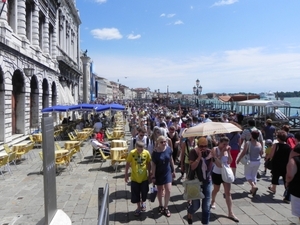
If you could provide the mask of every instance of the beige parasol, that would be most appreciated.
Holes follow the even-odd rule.
[[[238,132],[243,131],[240,128],[235,125],[231,123],[215,122],[209,122],[205,123],[202,123],[193,127],[189,128],[183,133],[183,137],[189,137],[204,136],[218,134],[236,132]]]

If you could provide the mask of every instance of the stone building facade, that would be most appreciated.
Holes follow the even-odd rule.
[[[8,143],[17,137],[25,137],[34,130],[39,128],[43,114],[40,112],[43,108],[59,104],[62,104],[63,92],[68,93],[69,97],[66,101],[70,102],[72,98],[76,104],[78,102],[80,82],[82,75],[82,65],[79,41],[79,27],[81,23],[79,15],[74,0],[8,0],[4,3],[0,1],[0,9],[4,6],[0,18],[0,142]]]

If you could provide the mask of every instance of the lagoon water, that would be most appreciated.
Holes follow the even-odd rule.
[[[289,104],[293,107],[300,107],[300,97],[295,97],[291,98],[286,98],[283,100],[291,103]],[[292,108],[291,111],[291,116],[296,114],[298,110],[298,112],[299,116],[300,114],[300,109],[296,109]]]
[[[293,97],[291,98],[285,98],[284,101],[286,101],[290,103],[291,107],[299,107],[299,108],[291,108],[290,116],[293,116],[297,114],[297,111],[299,116],[300,114],[300,101],[300,97]],[[206,100],[207,103],[211,102],[214,103],[220,102],[216,99],[210,99]]]

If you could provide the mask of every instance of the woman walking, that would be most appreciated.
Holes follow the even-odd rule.
[[[250,157],[250,163],[244,166],[244,174],[246,178],[246,179],[251,186],[250,195],[251,193],[254,197],[255,196],[258,189],[256,185],[257,181],[257,177],[256,177],[258,169],[259,169],[261,157],[263,153],[263,149],[261,145],[258,141],[259,133],[257,130],[255,130],[251,132],[251,137],[250,141],[247,141],[245,145],[243,150],[239,156],[237,160],[237,163],[239,163],[241,159],[244,155],[248,153]]]
[[[231,161],[230,167],[231,167],[235,177],[236,177],[236,171],[237,165],[236,163],[237,157],[240,151],[241,141],[241,134],[240,136],[239,132],[233,132],[225,135],[229,138],[229,145],[231,148],[230,152],[232,159],[232,163]],[[231,123],[232,123],[237,126],[240,127],[240,125],[236,123],[231,121]]]
[[[290,158],[287,167],[286,182],[286,186],[289,190],[291,195],[291,205],[292,215],[297,216],[299,219],[299,224],[300,222],[300,144],[297,144],[293,150],[293,154],[294,156]]]
[[[174,163],[178,163],[178,149],[180,141],[179,136],[176,130],[175,131],[175,127],[173,125],[169,127],[169,130],[167,134],[167,137],[171,140],[173,148],[173,155],[172,155]]]
[[[228,218],[236,222],[239,222],[238,218],[235,216],[232,210],[232,200],[230,191],[231,187],[231,184],[229,183],[224,182],[222,178],[221,173],[222,164],[228,165],[232,162],[232,158],[230,152],[229,139],[225,136],[224,136],[220,138],[220,139],[217,147],[213,148],[212,153],[212,157],[213,155],[215,166],[213,167],[212,176],[213,187],[212,195],[211,208],[214,209],[216,208],[215,203],[216,196],[220,189],[220,186],[223,182],[223,184],[225,195],[226,202],[228,210]]]
[[[205,197],[202,200],[202,216],[201,220],[202,224],[209,224],[210,216],[210,210],[211,192],[212,188],[211,173],[213,164],[211,154],[210,155],[211,150],[207,148],[209,143],[205,137],[199,137],[196,148],[191,150],[190,154],[189,152],[190,171],[188,179],[191,180],[195,179],[197,177],[202,184],[201,187],[203,193]],[[193,223],[193,216],[200,207],[200,199],[195,199],[197,200],[192,200],[190,205],[187,211],[188,213],[187,217],[188,221],[188,225]]]
[[[282,176],[284,184],[286,184],[286,179],[285,181],[286,175],[286,171],[287,163],[288,163],[291,150],[290,146],[285,142],[287,138],[287,134],[284,130],[279,130],[277,133],[277,137],[278,143],[273,144],[270,155],[270,157],[272,160],[272,165],[276,165],[271,169],[272,177],[271,186],[268,187],[269,191],[273,193],[276,193],[276,186],[279,185],[279,177]],[[290,195],[288,191],[287,192],[283,200],[286,203],[290,203]]]
[[[168,208],[168,204],[169,202],[172,183],[172,179],[175,178],[174,163],[172,156],[172,151],[170,147],[171,146],[167,146],[167,139],[163,136],[159,136],[157,140],[158,145],[154,150],[152,154],[152,161],[151,165],[153,177],[152,175],[152,181],[157,187],[158,193],[157,191],[157,196],[159,203],[159,212],[170,218],[171,214]],[[162,199],[164,195],[164,205]]]

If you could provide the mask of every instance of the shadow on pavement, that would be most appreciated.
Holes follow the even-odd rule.
[[[119,200],[121,199],[130,200],[131,196],[130,198],[131,194],[129,190],[119,190],[114,192],[113,192],[109,194],[109,201],[112,202],[114,200]]]

